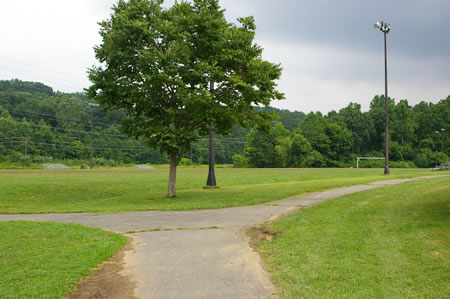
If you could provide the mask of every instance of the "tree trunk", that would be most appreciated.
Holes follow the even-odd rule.
[[[171,154],[170,159],[169,181],[168,184],[168,192],[167,196],[170,198],[175,197],[176,195],[176,169],[178,162],[177,155],[175,154]]]

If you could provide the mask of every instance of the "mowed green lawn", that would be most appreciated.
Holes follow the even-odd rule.
[[[82,277],[88,276],[97,265],[109,258],[125,244],[126,238],[120,235],[104,231],[100,229],[89,228],[74,224],[61,224],[41,222],[0,222],[0,298],[60,298],[75,287]]]
[[[143,170],[125,169],[70,170],[0,170],[0,213],[55,213],[78,212],[110,212],[148,210],[188,210],[218,208],[259,204],[302,193],[323,190],[343,186],[368,183],[374,181],[437,174],[443,174],[425,169],[391,169],[391,175],[385,176],[382,169],[243,169],[221,168],[216,169],[216,177],[220,189],[203,189],[206,183],[207,168],[179,168],[177,174],[177,197],[172,199],[166,197],[168,177],[168,169]]]
[[[275,283],[279,287],[282,298],[315,298],[319,297],[340,298],[450,298],[450,177],[416,181],[362,192],[335,199],[314,207],[304,209],[281,219],[271,225],[270,229],[277,233],[275,241],[262,241],[259,245],[259,249]]]

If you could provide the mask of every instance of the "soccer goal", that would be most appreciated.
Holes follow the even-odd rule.
[[[360,160],[385,160],[385,157],[357,157],[357,168],[359,168],[359,164]]]

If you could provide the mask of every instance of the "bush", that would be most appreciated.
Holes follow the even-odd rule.
[[[188,158],[182,158],[179,163],[179,166],[191,166],[192,164],[192,160],[191,160]]]
[[[250,167],[249,158],[242,155],[236,154],[233,157],[233,167],[236,168],[248,168]]]
[[[344,168],[344,163],[339,161],[333,160],[327,160],[326,162],[326,166],[332,168]]]
[[[398,143],[394,141],[392,141],[389,146],[390,146],[389,153],[391,159],[394,160],[398,161],[402,161],[404,160],[403,151],[403,147]]]
[[[94,158],[93,161],[94,165],[99,166],[111,166],[113,167],[118,166],[121,164],[117,161],[113,160],[109,160],[102,158]],[[87,159],[86,164],[89,165],[89,160],[88,161]]]
[[[31,156],[27,155],[26,157],[24,154],[18,152],[14,152],[9,155],[9,159],[8,160],[16,164],[23,166],[31,166],[32,162],[32,160]]]
[[[32,158],[32,162],[37,163],[43,164],[46,163],[54,163],[55,161],[55,159],[53,157],[47,156],[33,155]]]
[[[434,152],[431,156],[432,164],[435,165],[439,165],[448,161],[448,157],[445,153],[441,152]]]
[[[359,168],[384,168],[385,162],[384,160],[360,160],[359,164]]]
[[[309,153],[303,163],[305,167],[313,167],[317,168],[324,167],[325,165],[325,161],[322,155],[318,152],[314,150],[313,151]]]
[[[411,161],[390,161],[389,164],[390,167],[393,168],[416,168],[416,165]]]
[[[65,160],[59,160],[61,161],[56,160],[55,162],[61,163],[67,166],[71,166],[71,167],[75,166],[79,167],[83,164],[85,168],[89,168],[90,163],[90,159],[69,159]],[[94,167],[103,166],[109,167],[113,167],[120,166],[120,164],[117,160],[107,159],[99,157],[100,158],[93,158],[93,161]]]
[[[448,156],[445,153],[441,152],[434,152],[430,149],[428,148],[424,148],[415,156],[414,161],[415,165],[422,168],[426,168],[433,167],[440,164],[445,162],[448,160]]]

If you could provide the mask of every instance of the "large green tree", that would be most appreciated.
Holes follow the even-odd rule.
[[[268,106],[272,99],[282,99],[283,95],[277,91],[275,82],[281,75],[281,67],[261,59],[262,49],[254,43],[255,25],[252,17],[238,19],[238,25],[227,22],[217,0],[179,1],[169,8],[162,7],[163,0],[131,0],[127,2],[120,0],[113,10],[111,18],[100,23],[103,41],[94,51],[101,65],[90,69],[89,78],[93,84],[88,90],[88,96],[112,109],[125,110],[127,117],[123,123],[126,134],[145,139],[149,144],[168,154],[170,161],[168,196],[175,197],[176,167],[187,149],[202,136],[209,134],[212,125],[219,134],[229,133],[234,124],[248,125],[249,121],[264,121],[264,114],[254,113],[253,106],[262,104]]]
[[[277,153],[275,149],[276,144],[276,140],[272,132],[268,131],[263,131],[252,128],[247,136],[247,143],[245,149],[245,154],[249,159],[250,166],[256,168],[272,168],[277,167]]]
[[[366,117],[369,124],[370,124],[369,129],[369,149],[373,151],[374,150],[382,150],[384,153],[384,147],[380,148],[380,144],[384,146],[385,122],[385,100],[384,95],[378,95],[373,98],[370,104],[370,109],[367,113]],[[389,111],[392,111],[395,104],[395,100],[388,97],[388,101]],[[392,121],[392,113],[389,113],[389,121]]]
[[[361,105],[359,104],[350,102],[347,107],[340,109],[338,114],[342,116],[342,120],[346,127],[352,132],[353,140],[353,153],[361,153],[364,149],[364,142],[367,142],[369,137],[369,125],[365,115],[361,111]]]
[[[409,105],[407,100],[401,100],[398,104],[393,107],[392,113],[392,122],[391,126],[392,130],[392,139],[398,142],[403,145],[405,143],[412,143],[417,139],[414,135],[415,127],[417,123],[414,117],[414,113]]]

